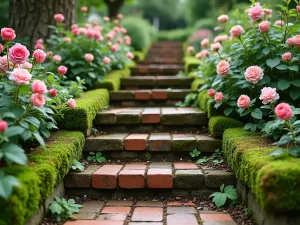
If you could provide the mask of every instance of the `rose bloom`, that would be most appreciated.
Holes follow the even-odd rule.
[[[242,95],[238,98],[237,103],[238,107],[241,108],[248,108],[250,105],[250,98],[246,95]]]
[[[214,97],[215,95],[215,90],[213,89],[209,89],[207,93],[210,97]]]
[[[16,68],[10,73],[9,78],[9,80],[13,81],[15,84],[20,85],[28,85],[30,80],[31,80],[32,76],[28,71],[27,69],[20,68]]]
[[[233,27],[232,27],[230,31],[232,37],[239,37],[243,34],[245,33],[245,32],[242,26],[238,25]]]
[[[272,9],[265,8],[264,10],[265,14],[269,17],[272,17]]]
[[[72,98],[70,98],[67,102],[69,106],[71,109],[75,109],[76,107],[76,101]]]
[[[96,40],[103,39],[103,38],[100,32],[99,31],[95,31],[94,34],[94,39]]]
[[[282,55],[282,60],[286,62],[290,61],[292,58],[292,54],[289,52],[287,52]]]
[[[278,21],[275,21],[275,25],[278,26],[284,26],[285,22],[284,24],[284,21],[280,20],[276,20]]]
[[[282,103],[278,104],[275,108],[275,112],[278,118],[282,120],[288,120],[292,118],[293,116],[293,112],[289,104],[287,103]]]
[[[67,72],[68,68],[66,66],[60,65],[62,66],[59,66],[57,70],[60,75],[65,75]]]
[[[245,79],[249,82],[255,84],[259,82],[259,81],[263,79],[264,74],[262,69],[258,66],[251,66],[247,68],[245,72]]]
[[[119,19],[123,19],[123,15],[122,14],[118,14],[117,17]]]
[[[0,132],[2,132],[2,133],[6,131],[8,127],[8,123],[6,121],[2,120],[0,120]]]
[[[266,33],[269,32],[270,28],[270,22],[268,21],[263,21],[259,24],[259,28],[262,33]]]
[[[11,41],[15,39],[16,37],[15,31],[11,28],[2,28],[1,31],[1,36],[3,40],[7,41]]]
[[[189,53],[193,53],[195,50],[194,46],[188,46],[187,50]]]
[[[95,33],[93,29],[88,29],[86,35],[87,37],[91,39],[92,38],[94,38],[94,33]]]
[[[217,92],[215,95],[215,101],[217,102],[221,102],[222,101],[224,97],[222,92]]]
[[[38,39],[36,42],[36,43],[43,44],[44,43],[43,39]]]
[[[55,13],[54,18],[56,22],[60,22],[64,21],[65,17],[64,19],[64,15],[60,14],[56,14]]]
[[[44,106],[46,102],[45,98],[43,94],[36,93],[31,95],[31,99],[30,99],[32,104],[38,107],[40,107]]]
[[[34,51],[33,56],[34,59],[36,63],[41,64],[45,61],[47,55],[46,54],[43,50],[39,49],[38,49]]]
[[[43,94],[47,92],[47,87],[45,83],[43,81],[39,80],[34,80],[31,86],[33,92],[36,93]]]
[[[262,102],[263,104],[267,104],[276,102],[279,98],[279,94],[276,92],[276,88],[266,87],[265,87],[261,90],[261,94],[259,98],[259,99],[263,101]]]
[[[103,63],[107,65],[108,64],[112,61],[111,60],[109,57],[104,57],[103,59]]]
[[[17,68],[31,69],[32,69],[33,65],[31,63],[27,62],[23,63],[25,64],[18,64],[21,66]]]
[[[86,35],[87,33],[87,29],[82,27],[77,29],[80,29],[78,31],[80,35]]]
[[[88,12],[88,8],[86,6],[82,6],[81,8],[81,12],[85,12],[84,13]]]
[[[291,47],[295,45],[295,40],[292,38],[290,38],[286,40],[286,44]]]
[[[112,22],[117,25],[118,23],[119,25],[119,20],[116,19]]]
[[[134,54],[131,52],[127,52],[126,55],[126,57],[133,60],[134,58]]]
[[[44,49],[44,45],[41,43],[36,43],[34,47],[35,50],[40,49],[44,50],[42,49]]]
[[[123,27],[120,29],[121,33],[126,34],[127,33],[127,29]]]
[[[62,58],[60,55],[54,55],[53,57],[53,61],[57,63],[61,62]]]
[[[299,47],[300,47],[300,35],[297,35],[293,37],[294,45],[294,46]]]
[[[80,34],[80,32],[79,28],[73,28],[72,30],[72,34],[76,36]]]
[[[211,44],[211,50],[214,51],[218,51],[222,49],[222,45],[219,43],[213,43],[215,44]]]
[[[125,42],[126,46],[130,46],[131,44],[131,40],[126,40]]]
[[[123,41],[123,39],[121,38],[119,38],[115,41],[119,44],[121,44]]]
[[[208,57],[210,53],[208,50],[205,49],[200,52],[202,55],[202,57]]]
[[[114,34],[110,32],[110,33],[107,34],[106,37],[108,40],[112,40],[114,38]]]
[[[300,5],[297,5],[296,9],[299,14],[300,12]]]
[[[72,41],[71,38],[67,37],[64,37],[63,40],[68,43],[70,43]]]
[[[26,46],[22,45],[18,43],[17,43],[9,49],[9,53],[8,54],[10,59],[12,63],[17,64],[22,64],[26,62],[27,61],[30,54],[31,53],[27,50]]]
[[[201,59],[203,56],[201,52],[197,53],[195,56],[197,59]]]
[[[227,22],[229,18],[228,15],[221,15],[218,17],[218,21],[222,23],[226,23]]]
[[[223,60],[221,60],[217,65],[216,70],[219,76],[224,77],[230,72],[230,65],[227,61]]]
[[[112,42],[110,41],[109,41],[105,44],[108,46],[112,46]]]
[[[86,23],[85,26],[87,29],[92,28],[92,25],[88,23]]]
[[[254,7],[253,5],[249,10],[248,15],[251,21],[254,22],[258,21],[258,20],[263,18],[265,14],[263,9],[259,3],[256,3]]]
[[[209,39],[207,38],[203,39],[201,42],[201,46],[204,48],[208,46],[209,44]]]
[[[110,18],[108,17],[103,17],[103,19],[105,22],[109,22],[110,20]]]
[[[111,47],[112,52],[117,52],[119,49],[119,45],[115,44]]]
[[[214,41],[215,43],[224,41],[228,40],[228,35],[220,35],[216,37],[215,36]]]
[[[56,97],[57,93],[58,92],[54,89],[50,89],[48,93],[49,93],[51,97]]]
[[[73,29],[78,28],[78,24],[72,24],[71,29]]]
[[[85,55],[85,59],[87,62],[91,62],[95,59],[94,58],[93,54],[89,53],[86,53]]]
[[[1,43],[0,46],[0,54],[4,49],[4,47]]]
[[[6,73],[8,70],[8,65],[7,56],[3,56],[1,57],[0,55],[0,73]],[[9,64],[10,68],[13,68],[14,64],[13,63],[9,61]]]

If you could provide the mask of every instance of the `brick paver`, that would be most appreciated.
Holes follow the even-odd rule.
[[[152,99],[161,100],[166,100],[168,97],[167,90],[163,89],[153,89],[152,92]]]
[[[197,213],[194,207],[188,207],[182,206],[184,207],[168,207],[167,209],[167,213],[170,214],[197,214]]]
[[[77,220],[75,221],[69,221],[64,224],[65,225],[124,225],[124,222],[122,221],[112,221],[106,220],[102,221],[92,220]]]
[[[117,200],[111,200],[107,202],[106,205],[107,206],[127,206],[131,207],[133,205],[133,201]]]
[[[112,134],[109,134],[101,135],[94,137],[88,137],[85,145],[84,150],[89,152],[92,151],[96,152],[99,151],[122,151],[124,147],[123,145],[124,141],[124,139],[130,134],[126,133],[116,133]]]
[[[228,214],[201,214],[200,212],[200,217],[202,221],[208,221],[208,222],[212,221],[217,222],[217,221],[224,222],[231,222],[233,221],[232,217]]]
[[[197,219],[195,215],[187,214],[172,214],[167,216],[167,225],[198,225],[198,223]]]
[[[149,139],[149,150],[152,151],[171,151],[171,135],[168,133],[152,133]]]
[[[102,201],[87,201],[82,204],[83,208],[81,208],[80,212],[94,212],[99,213],[103,206],[104,206],[104,202]]]
[[[145,170],[122,170],[119,174],[118,178],[119,180],[119,184],[120,188],[131,189],[140,188],[144,188],[145,186]]]
[[[160,123],[161,119],[161,117],[160,108],[145,108],[143,112],[142,113],[142,123],[145,124],[155,124]]]
[[[129,150],[140,151],[145,150],[147,145],[148,134],[130,134],[130,135],[126,137],[124,142],[125,148],[125,150]]]
[[[131,210],[131,207],[127,207],[115,206],[106,206],[102,211],[101,213],[104,214],[129,214]]]
[[[173,186],[173,181],[172,170],[170,169],[163,169],[155,168],[151,168],[148,170],[147,177],[147,186],[150,188],[161,188],[159,189],[166,188],[172,188]]]
[[[187,163],[179,162],[175,162],[174,164],[174,168],[177,169],[182,169],[180,170],[188,169],[186,170],[191,169],[198,169],[198,166],[194,163]]]
[[[131,221],[146,222],[159,222],[163,220],[163,208],[151,207],[136,207],[134,211],[132,216]]]
[[[117,186],[117,176],[119,172],[122,168],[124,166],[120,165],[105,165],[93,173],[92,178],[92,186],[93,188],[110,189],[115,189]]]
[[[138,100],[150,100],[151,98],[151,91],[149,90],[136,90],[135,93],[135,99]]]
[[[125,221],[127,217],[127,214],[104,214],[100,215],[97,219],[98,220],[104,220],[119,221]]]
[[[192,200],[190,200],[186,202],[176,201],[169,201],[167,202],[167,206],[193,206],[195,205]]]
[[[65,187],[72,188],[89,188],[91,185],[91,180],[92,174],[101,166],[96,165],[92,165],[82,172],[69,172],[69,173],[64,179],[64,183]]]

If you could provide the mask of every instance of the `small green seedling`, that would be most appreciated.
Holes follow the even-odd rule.
[[[89,162],[97,162],[102,163],[106,162],[106,158],[103,156],[101,152],[96,152],[98,153],[93,152],[89,152],[89,154],[88,158],[87,158]]]
[[[189,153],[192,158],[196,158],[200,156],[199,155],[202,153],[197,149],[194,149],[193,151]]]
[[[224,183],[220,188],[220,191],[222,192],[214,192],[211,196],[210,194],[210,198],[213,197],[212,202],[217,206],[215,207],[219,208],[225,205],[228,199],[229,199],[233,202],[236,202],[237,200],[237,189],[232,186],[228,186],[224,187]]]
[[[49,209],[52,215],[56,217],[57,222],[65,221],[72,218],[74,213],[79,213],[82,206],[83,205],[77,204],[76,204],[74,199],[71,199],[67,200],[63,198],[55,197],[55,200],[50,204]]]
[[[72,164],[71,169],[74,171],[78,171],[83,172],[84,170],[84,165],[80,162],[76,160],[74,160],[73,162],[73,166]]]

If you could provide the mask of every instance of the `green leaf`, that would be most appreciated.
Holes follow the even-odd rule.
[[[13,187],[17,187],[21,185],[20,184],[18,180],[13,176],[4,174],[4,172],[0,171],[0,197],[4,198],[4,199],[8,200],[12,192],[13,188]]]
[[[277,85],[278,89],[281,90],[285,90],[289,88],[291,84],[291,82],[287,80],[280,80]]]
[[[269,155],[272,156],[283,156],[281,155],[285,154],[285,150],[279,149],[280,150],[275,150],[270,153]]]
[[[266,62],[267,65],[271,68],[273,68],[279,65],[280,63],[280,59],[276,58],[277,59],[268,59]]]
[[[292,71],[298,72],[299,70],[299,69],[298,65],[291,65],[293,66],[289,66],[288,69]]]
[[[217,208],[219,208],[225,205],[227,198],[226,194],[224,193],[219,193],[218,195],[214,196],[213,200],[212,200],[215,204]]]
[[[24,132],[24,128],[20,126],[10,126],[4,133],[4,135],[10,137],[19,135]]]
[[[227,197],[232,200],[236,200],[237,198],[237,190],[232,186],[226,186],[224,190],[224,193],[226,193]]]
[[[233,112],[233,108],[228,108],[224,110],[224,114],[227,116],[228,116]]]
[[[294,156],[295,157],[300,157],[300,147],[294,147],[290,149],[290,155]]]
[[[49,207],[50,212],[53,214],[58,214],[58,215],[62,213],[63,209],[57,202],[52,202],[50,206]]]
[[[267,47],[263,49],[263,53],[266,55],[268,55],[270,53],[271,49],[268,47]]]
[[[300,96],[300,89],[299,88],[295,88],[295,87],[291,89],[290,89],[289,93],[290,97],[294,100],[297,100]]]
[[[292,80],[291,83],[293,86],[300,87],[300,79],[295,79],[297,80]]]
[[[261,110],[257,108],[251,113],[251,116],[256,119],[260,119],[258,120],[262,119],[262,117],[263,115]]]
[[[23,165],[26,165],[27,163],[27,158],[23,149],[17,145],[12,143],[5,143],[2,147],[1,149],[4,157],[8,163],[8,164],[15,163]]]
[[[220,187],[220,191],[223,192],[224,192],[224,186],[226,185],[222,184]]]
[[[289,67],[285,64],[280,64],[282,65],[278,65],[276,68],[279,70],[287,70],[288,68]]]
[[[33,125],[37,128],[39,128],[40,124],[40,121],[34,117],[30,116],[29,116],[24,119],[24,120],[29,123]]]
[[[31,133],[33,134],[35,138],[39,143],[40,145],[44,147],[45,145],[44,139],[43,139],[39,133],[35,132]]]
[[[282,136],[278,142],[273,143],[273,145],[279,146],[287,144],[291,141],[291,136],[289,135],[286,135]]]

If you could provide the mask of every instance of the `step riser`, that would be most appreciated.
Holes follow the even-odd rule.
[[[146,74],[176,74],[180,71],[184,70],[184,67],[181,65],[177,65],[171,64],[166,66],[164,65],[158,65],[154,67],[153,64],[151,65],[143,65],[135,68],[131,68],[131,72],[137,74],[135,73]]]
[[[139,65],[145,65],[160,64],[158,65],[167,64],[165,63],[175,65],[180,65],[182,64],[182,60],[167,61],[161,60],[150,59],[142,62],[139,62]]]
[[[144,76],[144,78],[143,78],[136,76],[135,77],[127,78],[123,78],[121,81],[121,86],[124,87],[145,87],[154,89],[157,87],[171,88],[171,87],[179,89],[186,89],[190,88],[192,81],[192,79],[186,78],[175,78],[171,77],[167,78],[164,77],[163,79],[152,77]]]
[[[176,106],[177,103],[183,100],[183,99],[181,100],[173,100],[163,101],[165,100],[159,101],[160,100],[154,101],[111,101],[110,104],[111,106],[116,107],[121,107],[119,106],[126,107],[166,107],[164,106],[172,107]]]

